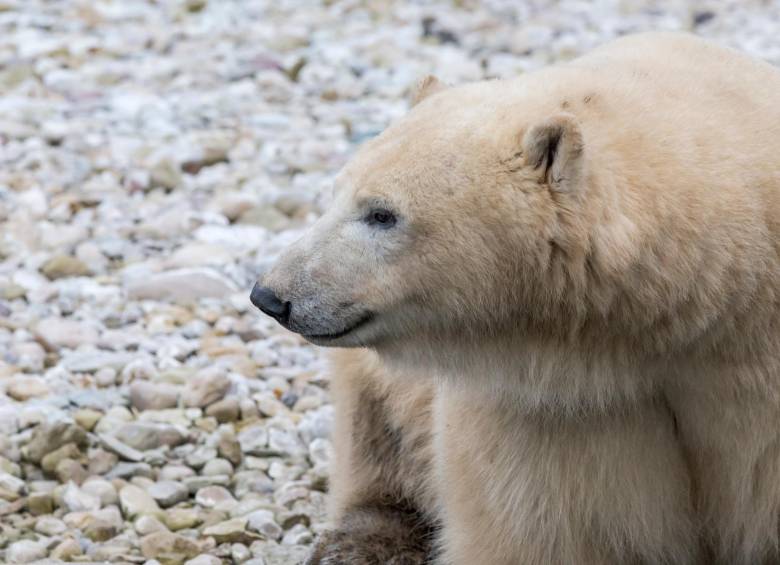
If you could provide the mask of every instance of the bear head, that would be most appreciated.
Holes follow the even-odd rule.
[[[570,272],[558,263],[570,263],[585,235],[587,150],[577,118],[539,95],[512,92],[518,85],[496,81],[445,88],[434,78],[423,79],[414,95],[410,112],[360,149],[335,180],[333,204],[299,241],[292,245],[254,288],[251,301],[281,324],[319,346],[380,346],[426,338],[477,337],[536,324],[565,300]]]

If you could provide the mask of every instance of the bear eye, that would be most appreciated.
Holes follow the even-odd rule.
[[[395,225],[396,221],[396,218],[394,214],[388,210],[384,209],[372,209],[366,217],[366,222],[370,225],[385,228],[389,228]]]

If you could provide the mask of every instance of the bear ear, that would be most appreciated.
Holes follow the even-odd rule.
[[[414,107],[423,100],[431,95],[443,90],[447,87],[442,83],[433,75],[428,75],[418,81],[412,91],[410,102],[410,107]]]
[[[526,165],[539,172],[539,180],[558,192],[574,192],[579,187],[582,174],[584,144],[580,128],[574,116],[563,113],[547,119],[531,127],[525,134],[522,142]]]

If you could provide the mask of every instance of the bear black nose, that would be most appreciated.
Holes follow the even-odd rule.
[[[282,324],[286,324],[289,318],[291,307],[290,302],[284,302],[276,295],[274,291],[267,287],[262,287],[256,283],[251,291],[250,298],[251,302],[264,313],[274,318]]]

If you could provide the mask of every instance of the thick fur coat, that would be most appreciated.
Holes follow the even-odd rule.
[[[332,379],[337,418],[331,502],[334,529],[317,543],[311,564],[436,563],[451,565],[638,564],[756,564],[780,561],[780,70],[685,34],[646,34],[617,40],[581,58],[514,79],[445,88],[433,79],[424,81],[410,113],[363,147],[338,178],[334,206],[262,279],[277,305],[255,303],[316,344],[347,348],[335,353]]]

